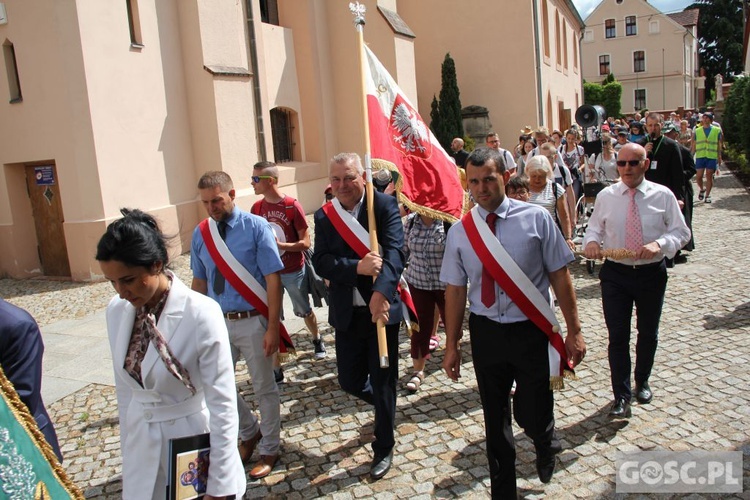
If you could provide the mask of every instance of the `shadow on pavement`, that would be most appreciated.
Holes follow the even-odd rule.
[[[705,324],[704,328],[707,330],[725,330],[729,328],[741,328],[750,325],[750,302],[747,302],[738,306],[732,311],[723,316],[707,315],[703,317]]]

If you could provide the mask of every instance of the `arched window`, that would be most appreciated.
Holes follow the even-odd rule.
[[[10,103],[22,102],[22,96],[18,71],[14,44],[7,40],[3,44],[3,51],[7,76],[10,98]]]
[[[278,107],[270,110],[272,138],[275,163],[280,163],[298,160],[300,159],[295,157],[295,147],[297,144],[296,136],[297,130],[297,114],[292,110],[286,108]]]
[[[548,90],[547,98],[546,111],[546,120],[545,120],[548,125],[548,128],[552,129],[553,127],[551,126],[553,122],[553,111],[551,94]]]
[[[544,57],[550,57],[549,25],[548,4],[547,0],[542,0],[542,11],[543,35]]]
[[[563,65],[566,70],[568,69],[568,43],[567,26],[563,18],[562,23],[563,31],[562,29],[563,51]]]
[[[556,49],[556,62],[559,67],[562,63],[562,53],[561,38],[560,21],[559,12],[556,12],[555,17],[555,27]]]

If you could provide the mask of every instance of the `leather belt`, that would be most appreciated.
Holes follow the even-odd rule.
[[[253,317],[260,315],[260,312],[254,309],[249,311],[232,311],[224,313],[224,317],[229,320],[238,320]]]

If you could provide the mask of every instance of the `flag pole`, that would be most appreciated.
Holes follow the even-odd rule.
[[[367,102],[367,90],[365,86],[365,66],[366,62],[363,32],[365,21],[364,16],[366,9],[364,5],[357,2],[349,3],[350,10],[355,17],[354,21],[357,33],[358,45],[358,55],[360,71],[361,94],[361,108],[363,120],[362,126],[365,151],[364,159],[366,176],[366,194],[370,243],[370,248],[375,252],[379,247],[377,237],[374,204],[374,190],[372,174],[371,152]],[[388,369],[389,363],[385,325],[381,319],[377,321],[377,333],[380,367]],[[376,277],[372,277],[374,282]]]

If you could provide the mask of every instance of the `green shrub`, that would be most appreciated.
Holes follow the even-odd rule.
[[[583,82],[584,97],[584,104],[595,105],[600,105],[605,109],[607,116],[618,117],[621,115],[621,108],[622,86],[611,73],[604,79],[603,84]]]
[[[744,140],[743,135],[747,135],[744,130],[748,117],[745,113],[745,105],[747,88],[750,87],[750,77],[742,77],[735,80],[727,96],[725,103],[725,110],[722,122],[722,128],[726,142],[744,147]]]

